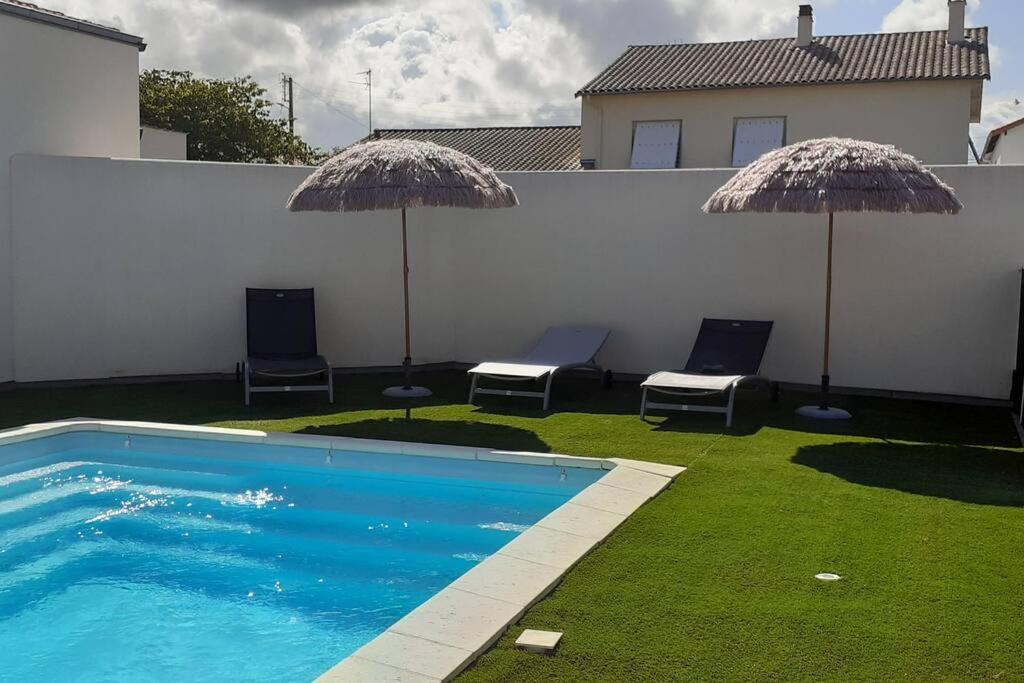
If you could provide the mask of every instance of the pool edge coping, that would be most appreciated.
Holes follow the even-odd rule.
[[[604,470],[608,472],[357,650],[320,675],[316,681],[326,683],[369,680],[411,682],[448,681],[473,663],[534,605],[555,589],[567,573],[639,508],[659,494],[687,468],[618,458],[599,458],[420,443],[136,421],[72,418],[0,430],[0,446],[72,432],[106,432],[360,452],[376,452],[417,456]]]

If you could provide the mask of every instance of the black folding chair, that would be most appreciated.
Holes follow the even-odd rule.
[[[250,405],[251,394],[268,392],[327,391],[330,404],[334,402],[333,385],[333,374],[329,363],[317,352],[314,289],[260,289],[246,288],[247,337],[247,358],[243,365],[245,405]],[[293,380],[321,379],[325,380],[326,384],[292,383]],[[256,384],[260,380],[269,380],[267,384]]]
[[[683,371],[664,371],[653,374],[642,383],[643,390],[640,417],[644,418],[648,409],[724,413],[727,427],[731,426],[736,391],[742,385],[755,382],[770,384],[769,380],[758,375],[773,326],[773,321],[751,321],[712,319],[704,319],[687,363]],[[648,392],[685,397],[727,395],[726,406],[656,402],[648,400]]]

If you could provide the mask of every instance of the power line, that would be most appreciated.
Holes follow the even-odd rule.
[[[458,104],[436,103],[425,102],[421,103],[410,103],[401,102],[389,102],[388,107],[392,109],[407,109],[411,111],[421,111],[426,108],[455,113],[466,112],[466,107]],[[500,105],[502,110],[494,112],[494,115],[514,115],[520,113],[526,114],[534,113],[539,110],[552,111],[578,111],[580,107],[567,105],[555,107],[545,107],[544,104],[520,107],[507,107],[503,101]]]
[[[500,104],[507,111],[517,111],[528,113],[536,110],[539,106],[527,100],[507,100],[503,98]],[[420,109],[421,107],[442,108],[452,111],[464,111],[464,106],[454,102],[426,102],[418,104],[408,103],[409,108]],[[336,94],[346,98],[352,95],[352,91],[347,88],[338,88],[321,85],[317,87],[321,93],[327,92]],[[550,109],[559,110],[578,110],[580,105],[563,105]],[[365,87],[365,81],[346,81],[350,84]],[[390,102],[389,107],[394,108],[406,105],[403,103]],[[523,105],[516,107],[509,107],[514,104]]]
[[[300,83],[296,81],[294,84],[304,91],[311,95],[331,110],[352,122],[362,127],[364,124],[350,115],[335,104],[316,92],[304,86]]]
[[[435,102],[414,103],[399,101],[392,101],[387,104],[388,110],[403,110],[413,112],[420,112],[425,108],[459,114],[466,112],[466,107],[457,103]],[[513,116],[519,113],[526,114],[535,113],[539,110],[558,112],[563,111],[578,111],[580,106],[566,105],[546,108],[544,104],[515,107],[506,106],[509,102],[503,100],[500,104],[502,110],[488,115],[501,116]],[[331,92],[343,95],[349,94],[340,89],[318,86],[318,96],[325,99],[324,92]],[[351,107],[355,106],[352,102],[342,99],[343,104]],[[353,84],[366,86],[366,81],[352,81]],[[526,102],[519,99],[520,104]],[[331,103],[337,103],[336,99]]]
[[[482,124],[491,123],[495,120],[519,119],[528,114],[570,112],[578,112],[577,107],[558,107],[550,108],[536,107],[519,110],[505,110],[490,112],[470,112],[463,108],[447,108],[448,113],[429,111],[425,111],[426,107],[436,106],[440,104],[425,103],[421,106],[403,103],[388,103],[387,110],[414,116],[421,121],[446,125],[459,125],[467,126],[476,123]],[[350,102],[333,100],[325,96],[321,91],[312,89],[295,80],[295,85],[318,100],[331,110],[353,123],[362,126],[367,125],[358,120],[342,107],[354,110],[357,106]],[[368,103],[372,108],[372,98]],[[366,82],[352,82],[365,84]],[[372,127],[372,113],[370,119]]]

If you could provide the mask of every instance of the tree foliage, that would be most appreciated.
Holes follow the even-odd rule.
[[[272,101],[267,98],[267,91],[249,77],[228,80],[196,78],[190,71],[146,70],[140,76],[140,118],[143,125],[188,133],[187,149],[190,160],[212,161],[299,164],[314,164],[322,158],[322,154],[288,130],[287,122],[271,116]]]

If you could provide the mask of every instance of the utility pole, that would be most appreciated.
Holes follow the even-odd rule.
[[[976,165],[983,165],[983,158],[979,154],[972,138],[968,136],[969,147],[975,161]]]
[[[285,100],[285,106],[287,106],[289,132],[294,134],[294,124],[295,120],[294,111],[293,77],[286,74],[282,74],[282,80],[283,96]]]

